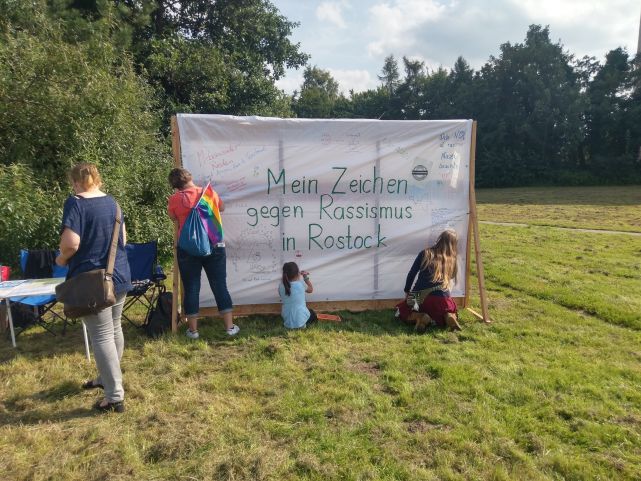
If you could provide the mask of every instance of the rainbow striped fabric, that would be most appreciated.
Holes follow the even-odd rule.
[[[213,246],[220,242],[223,242],[223,237],[224,235],[221,215],[219,209],[220,200],[218,194],[215,192],[210,183],[204,188],[200,199],[195,206],[198,210],[204,226],[210,240]]]

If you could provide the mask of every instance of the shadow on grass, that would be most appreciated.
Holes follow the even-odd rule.
[[[53,411],[49,405],[59,402],[71,396],[79,395],[83,391],[77,382],[65,381],[49,389],[42,390],[32,394],[23,396],[19,395],[8,398],[4,403],[0,412],[0,426],[11,425],[37,424],[43,421],[51,422],[64,421],[71,419],[88,417],[100,414],[90,407],[67,410]],[[35,404],[43,407],[32,409]]]
[[[443,332],[446,329],[434,327],[428,327],[427,331],[423,334],[416,333],[413,325],[406,324],[395,318],[391,309],[385,310],[375,310],[358,312],[346,311],[339,311],[335,313],[341,316],[342,322],[317,322],[311,325],[306,329],[330,332],[341,332],[360,333],[373,336],[420,335],[429,335]],[[290,330],[285,328],[281,317],[277,315],[253,315],[239,318],[235,321],[241,328],[240,335],[261,338],[278,337],[286,335]]]
[[[490,189],[477,189],[477,204],[532,205],[597,205],[612,206],[641,205],[641,188],[637,186],[619,186],[613,187],[600,186],[596,187],[533,187]]]
[[[0,337],[0,363],[6,363],[16,358],[21,357],[35,360],[48,358],[54,356],[78,354],[85,358],[85,348],[81,321],[78,321],[67,326],[66,335],[62,335],[62,324],[58,323],[54,325],[55,336],[38,326],[33,326],[23,332],[16,338],[17,348],[12,347],[9,332]],[[133,326],[129,323],[123,322],[122,328],[126,340],[145,335],[141,329]]]
[[[66,336],[59,335],[53,336],[40,328],[31,329],[18,338],[18,347],[14,350],[8,338],[0,343],[0,362],[5,363],[19,357],[31,360],[39,360],[64,355],[78,355],[84,357],[84,345],[81,323],[68,327]],[[420,335],[414,331],[413,326],[405,324],[394,318],[392,309],[356,312],[346,311],[338,312],[342,319],[341,323],[329,322],[318,322],[307,328],[320,331],[360,333],[372,336]],[[199,321],[199,331],[203,340],[213,344],[232,344],[236,339],[284,337],[291,330],[284,328],[282,318],[278,315],[253,315],[235,318],[235,322],[241,327],[240,335],[231,338],[226,334],[221,318],[204,318]],[[142,329],[125,322],[122,326],[125,338],[126,348],[141,351],[149,344],[156,341],[147,337]],[[174,339],[180,342],[192,342],[184,337],[185,324],[179,326],[177,335],[166,334],[163,339]],[[433,335],[444,331],[440,328],[428,328],[427,332],[421,335]]]
[[[103,415],[90,407],[88,408],[76,408],[68,411],[52,412],[45,410],[38,409],[25,412],[7,412],[0,414],[0,426],[19,425],[34,425],[39,424],[45,421],[49,423],[62,422],[73,419],[86,418]]]
[[[81,323],[79,322],[67,326],[66,334],[62,335],[62,325],[57,323],[54,327],[55,336],[38,326],[31,327],[22,332],[16,338],[17,348],[12,347],[9,331],[0,337],[0,363],[6,363],[20,356],[37,359],[53,355],[70,354],[77,352],[84,355],[84,343]]]

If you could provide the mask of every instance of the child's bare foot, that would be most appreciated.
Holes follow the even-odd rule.
[[[453,313],[447,313],[445,316],[445,321],[448,328],[453,331],[461,331],[462,329],[459,323],[458,322],[457,315]]]

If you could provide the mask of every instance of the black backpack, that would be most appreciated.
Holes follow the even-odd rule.
[[[25,329],[28,327],[36,324],[38,319],[38,308],[18,302],[12,302],[11,307],[12,321],[15,328]]]
[[[164,292],[158,295],[156,304],[149,313],[143,328],[147,336],[154,338],[158,337],[171,330],[172,309],[173,301],[173,296],[172,292]]]

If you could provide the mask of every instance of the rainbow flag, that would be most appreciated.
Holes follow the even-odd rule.
[[[223,242],[223,231],[222,220],[219,208],[220,199],[218,195],[212,188],[210,183],[204,188],[200,199],[195,206],[198,210],[202,221],[209,238],[213,246],[220,242]]]

